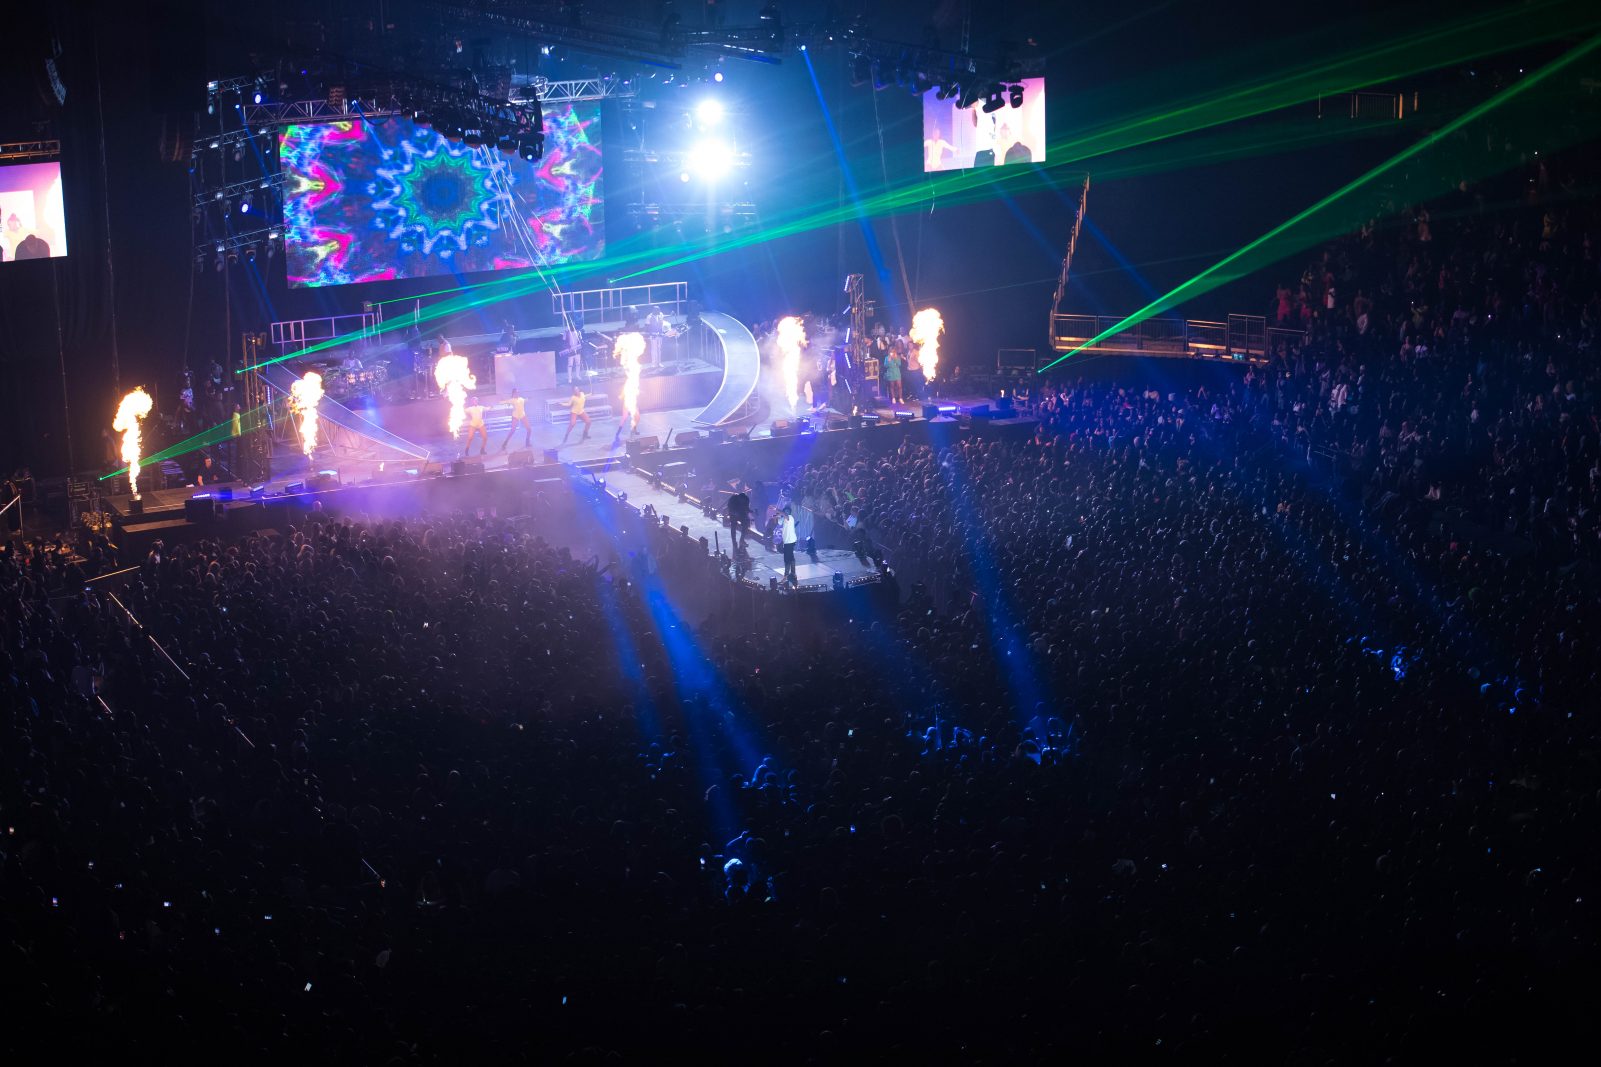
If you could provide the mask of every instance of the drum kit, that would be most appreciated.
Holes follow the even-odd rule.
[[[381,388],[390,379],[390,368],[387,361],[380,360],[364,363],[352,357],[336,363],[331,362],[320,366],[313,365],[323,376],[325,393],[333,399],[344,400],[361,396]]]

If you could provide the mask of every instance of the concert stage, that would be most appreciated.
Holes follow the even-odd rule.
[[[841,391],[834,400],[843,410],[790,407],[749,330],[730,316],[703,312],[703,321],[663,351],[664,365],[646,367],[639,380],[640,423],[635,434],[622,433],[624,373],[608,361],[590,361],[581,377],[591,421],[587,438],[582,421],[569,433],[571,385],[557,381],[553,352],[482,354],[468,405],[483,405],[489,450],[448,433],[449,404],[418,376],[386,380],[363,394],[361,385],[318,402],[318,447],[309,458],[301,449],[299,419],[285,405],[292,386],[310,365],[293,360],[264,364],[254,371],[266,392],[270,477],[204,487],[148,489],[137,506],[126,494],[104,497],[125,561],[136,560],[156,539],[175,540],[304,523],[314,511],[409,516],[439,510],[492,510],[501,515],[532,514],[531,501],[578,480],[594,488],[603,477],[613,498],[626,491],[628,508],[650,507],[712,553],[729,548],[726,530],[692,501],[698,494],[740,479],[776,483],[792,468],[855,441],[881,452],[908,440],[941,445],[965,435],[1004,436],[1031,434],[1034,422],[978,396],[948,396],[916,406],[892,406]],[[817,521],[818,560],[798,559],[801,588],[830,588],[837,572],[845,583],[876,580],[876,568],[854,556],[845,531]],[[747,585],[782,577],[782,557],[752,537]],[[232,441],[214,448],[213,461],[226,472],[241,462]],[[525,406],[530,428],[512,426],[513,387]],[[325,377],[345,374],[341,363],[324,369]]]

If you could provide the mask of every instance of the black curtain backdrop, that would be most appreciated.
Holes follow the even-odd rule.
[[[191,120],[170,93],[172,84],[203,77],[202,24],[193,4],[114,4],[95,1],[39,12],[7,33],[9,62],[0,82],[0,138],[9,142],[38,136],[59,138],[69,250],[67,258],[3,264],[0,274],[0,467],[30,466],[38,476],[99,468],[104,455],[101,429],[108,428],[120,393],[142,384],[166,401],[181,360],[190,268],[186,138]],[[42,92],[44,62],[59,45],[65,104]]]

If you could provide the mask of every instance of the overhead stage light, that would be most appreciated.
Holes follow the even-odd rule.
[[[725,110],[722,102],[714,98],[708,98],[703,100],[697,105],[695,114],[697,119],[702,126],[711,127],[720,124],[725,116]]]
[[[1006,105],[1006,96],[998,86],[991,90],[982,108],[983,113],[991,113]]]
[[[721,142],[708,140],[700,142],[691,148],[686,160],[692,170],[704,179],[715,180],[728,172],[733,162],[733,153],[729,146]]]

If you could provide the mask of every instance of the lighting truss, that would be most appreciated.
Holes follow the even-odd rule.
[[[253,76],[245,77],[239,76],[210,80],[207,84],[208,95],[214,98],[230,92],[241,92],[248,87],[253,87],[257,79]]]
[[[631,98],[638,95],[638,88],[632,80],[607,75],[601,77],[571,80],[552,81],[541,76],[513,76],[513,87],[510,98],[514,102],[527,102],[536,100],[543,105],[556,105],[587,101]]]
[[[0,143],[0,163],[18,160],[59,156],[61,152],[60,140],[34,140],[18,142]]]
[[[192,145],[191,157],[197,157],[203,152],[209,150],[225,150],[241,142],[251,142],[258,136],[263,136],[258,127],[245,127],[210,134],[198,133]],[[275,142],[269,142],[272,147],[276,147]]]
[[[704,203],[696,204],[678,204],[636,203],[628,205],[628,213],[636,219],[688,219],[705,218],[709,216],[728,217],[754,222],[758,219],[755,203],[747,201],[741,201],[708,205]]]
[[[622,158],[624,162],[633,163],[664,164],[670,167],[684,165],[694,149],[659,150],[628,147],[622,150]],[[750,167],[753,163],[753,154],[747,151],[730,150],[728,156],[728,166],[730,170]]]
[[[228,235],[220,238],[199,243],[195,246],[197,253],[206,252],[221,254],[233,253],[245,248],[255,246],[266,246],[282,237],[282,228],[278,226],[270,226],[242,233]]]
[[[676,69],[685,51],[682,35],[665,32],[660,23],[586,9],[580,24],[563,13],[561,4],[532,2],[480,7],[443,3],[427,5],[445,22],[515,34],[592,53],[640,61]]]
[[[286,174],[278,172],[236,182],[221,186],[213,186],[202,189],[194,194],[194,208],[201,209],[214,202],[221,201],[229,201],[259,192],[276,193],[286,182]]]
[[[243,121],[250,126],[269,126],[379,118],[400,114],[406,110],[398,99],[392,96],[373,96],[366,99],[345,99],[337,102],[321,99],[242,105]]]

